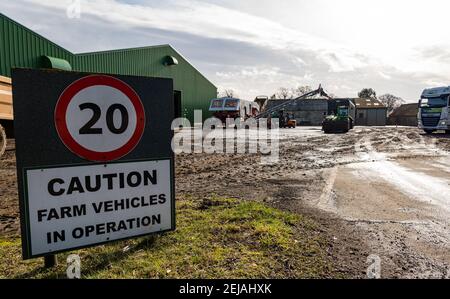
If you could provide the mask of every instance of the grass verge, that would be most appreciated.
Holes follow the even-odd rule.
[[[333,276],[332,268],[327,257],[326,246],[312,221],[301,216],[280,211],[260,203],[218,198],[199,200],[185,198],[177,201],[177,231],[160,236],[143,238],[117,242],[102,246],[71,252],[81,256],[81,273],[83,278],[320,278]],[[0,278],[66,278],[66,259],[69,253],[58,255],[59,265],[54,269],[48,270],[42,269],[43,259],[21,261],[20,238],[14,237],[0,237]]]

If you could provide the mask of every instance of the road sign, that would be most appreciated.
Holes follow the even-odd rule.
[[[145,111],[140,98],[129,85],[114,77],[102,75],[92,75],[81,78],[70,85],[60,96],[55,111],[55,125],[60,138],[69,149],[79,156],[91,161],[111,161],[122,157],[129,153],[137,145],[141,138],[145,127]]]
[[[175,230],[174,158],[171,146],[172,137],[171,124],[173,113],[173,83],[171,79],[149,78],[41,70],[13,69],[13,97],[15,124],[16,150],[21,218],[23,257],[27,259],[144,235]]]

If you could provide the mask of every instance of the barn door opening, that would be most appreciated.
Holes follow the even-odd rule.
[[[180,91],[175,90],[174,93],[174,119],[183,117],[182,116],[182,102],[181,104],[182,96],[182,92]]]

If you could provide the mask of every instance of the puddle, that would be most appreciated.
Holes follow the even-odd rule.
[[[369,179],[375,180],[382,179],[395,186],[400,191],[415,199],[433,204],[438,205],[446,209],[450,212],[450,198],[446,195],[450,194],[450,187],[447,179],[437,177],[428,175],[422,172],[417,172],[409,168],[401,166],[395,162],[387,161],[378,161],[371,163],[360,163],[351,165],[348,167],[359,170],[356,175],[362,175]]]

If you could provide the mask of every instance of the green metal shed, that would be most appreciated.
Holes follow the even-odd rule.
[[[174,82],[174,99],[176,111],[174,117],[184,116],[193,122],[193,111],[198,109],[203,111],[204,118],[210,116],[208,110],[210,100],[217,96],[217,87],[203,75],[170,45],[164,45],[87,53],[75,54],[65,49],[0,13],[0,75],[10,77],[12,67],[52,68],[85,72],[158,77],[172,78]]]

